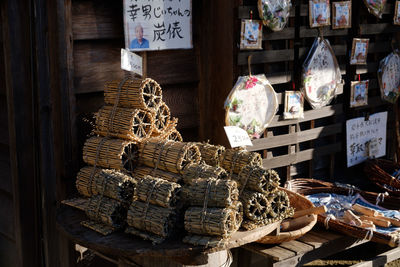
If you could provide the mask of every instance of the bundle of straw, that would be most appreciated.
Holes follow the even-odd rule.
[[[167,181],[159,178],[155,178],[150,176],[146,176],[137,182],[135,193],[135,200],[137,200],[167,208],[174,207],[176,206],[178,199],[178,195],[180,191],[181,187],[179,184]]]
[[[170,182],[178,183],[182,180],[182,176],[179,174],[164,171],[157,169],[147,167],[143,166],[142,166],[135,168],[132,175],[135,179],[139,180],[143,178],[148,175],[166,180]]]
[[[254,221],[261,221],[267,218],[267,215],[270,213],[271,209],[271,203],[270,203],[265,195],[261,193],[252,191],[244,190],[240,198],[242,202],[243,206],[244,213],[247,219]]]
[[[207,143],[203,142],[203,143],[198,142],[200,143],[196,143],[199,147],[202,159],[204,160],[206,164],[213,166],[218,166],[220,165],[224,155],[225,151],[225,147],[223,146],[217,146]]]
[[[162,101],[161,100],[161,104],[158,107],[154,115],[154,119],[155,123],[154,133],[155,135],[159,135],[162,134],[170,123],[170,111],[168,106]]]
[[[271,209],[268,216],[270,218],[283,219],[288,217],[292,214],[294,210],[293,209],[290,205],[290,201],[288,196],[287,193],[281,190],[279,190],[275,192],[268,195],[268,200],[271,204]]]
[[[226,149],[221,165],[221,167],[222,167],[227,170],[230,174],[235,173],[235,174],[239,174],[242,169],[247,166],[262,166],[262,160],[261,155],[255,152],[249,152],[242,149]]]
[[[133,201],[128,211],[127,220],[128,225],[137,229],[143,231],[154,234],[160,237],[164,238],[168,237],[176,223],[177,217],[175,210],[170,208],[166,208],[144,203],[139,201]]]
[[[202,164],[198,164],[192,163],[194,164],[189,164],[184,168],[183,173],[183,178],[185,183],[190,184],[192,180],[194,180],[200,178],[206,178],[223,179],[227,179],[228,175],[225,170],[219,167],[216,167],[208,165],[203,163]]]
[[[96,122],[96,128],[94,132],[102,136],[110,136],[123,139],[139,142],[146,138],[149,138],[154,128],[154,120],[151,112],[138,109],[116,108],[114,112],[113,106],[104,106],[95,114]]]
[[[184,200],[184,202],[190,206],[203,206],[205,202],[208,207],[231,207],[237,202],[239,197],[239,193],[236,182],[231,180],[220,180],[211,178],[207,179],[200,179],[194,179],[190,185],[185,185],[182,190],[182,197]]]
[[[183,142],[183,139],[179,131],[175,128],[173,129],[169,132],[167,136],[165,136],[165,139],[174,141]]]
[[[84,162],[90,165],[95,165],[100,167],[120,170],[125,169],[129,171],[132,171],[136,165],[137,147],[135,143],[128,141],[98,137],[92,137],[85,142],[83,149],[83,158]]]
[[[183,240],[184,243],[191,244],[197,246],[202,246],[206,248],[211,247],[209,248],[219,247],[223,247],[227,244],[227,239],[225,238],[215,236],[211,236],[197,235],[190,234],[186,236],[185,236]]]
[[[238,226],[242,220],[242,215],[238,209],[234,208],[207,208],[205,209],[201,207],[190,207],[185,213],[185,219],[184,223],[186,232],[187,231],[190,233],[204,235],[222,236],[224,238],[228,238],[232,234],[238,230]]]
[[[79,193],[85,196],[90,197],[94,195],[103,195],[108,197],[114,199],[124,202],[130,201],[133,195],[134,190],[136,182],[133,178],[118,171],[114,170],[103,169],[99,169],[92,167],[83,167],[79,172],[77,176],[76,183],[76,187]]]
[[[273,170],[266,170],[261,167],[257,166],[246,166],[241,171],[238,176],[232,176],[232,179],[238,179],[239,188],[244,188],[262,193],[268,194],[276,191],[279,185],[279,175]]]
[[[197,146],[191,143],[176,142],[167,140],[163,140],[158,138],[150,138],[145,142],[140,144],[139,149],[139,162],[146,166],[176,173],[181,173],[186,166],[191,163],[198,163],[200,160],[200,154],[199,150]]]
[[[155,81],[149,78],[143,80],[139,79],[132,79],[124,81],[113,81],[106,83],[104,91],[104,100],[106,104],[113,105],[118,101],[118,106],[123,107],[140,109],[149,110],[155,113],[162,100],[162,91],[160,85]]]
[[[90,198],[88,205],[85,211],[87,216],[92,220],[96,222],[100,222],[104,224],[118,229],[124,226],[126,219],[127,210],[122,203],[116,200],[102,196],[97,195]]]

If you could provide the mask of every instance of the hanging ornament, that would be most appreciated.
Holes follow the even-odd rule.
[[[370,13],[379,18],[382,18],[383,11],[386,3],[386,0],[364,0],[364,2],[369,12]]]
[[[329,104],[336,95],[336,91],[341,82],[341,75],[338,63],[328,40],[318,37],[317,37],[314,42],[312,47],[303,65],[303,71],[302,75],[303,81],[303,94],[313,109],[318,109]]]
[[[395,8],[393,22],[394,25],[400,25],[400,1],[396,1],[395,4]]]
[[[312,28],[325,26],[330,25],[330,5],[329,0],[310,0],[309,3],[309,19],[310,27]]]
[[[280,31],[284,28],[287,23],[291,7],[291,0],[258,0],[258,7],[260,18],[262,18],[264,25],[268,27],[273,31]]]
[[[400,57],[397,50],[396,50],[380,61],[378,72],[378,77],[381,94],[381,98],[391,103],[395,103],[400,95]]]

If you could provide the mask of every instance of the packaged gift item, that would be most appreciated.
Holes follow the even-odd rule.
[[[293,119],[304,118],[304,113],[303,109],[304,103],[304,99],[302,93],[299,91],[285,91],[285,104],[284,111],[283,116],[284,114],[284,119]]]
[[[352,46],[352,50],[350,60],[350,64],[353,65],[363,64],[367,64],[367,57],[368,51],[369,39],[365,39],[355,38],[353,40]]]
[[[400,11],[399,13],[400,5],[400,1],[396,1],[395,4],[395,8],[393,21],[394,25],[400,25]]]
[[[352,81],[351,84],[351,90],[350,107],[354,107],[363,106],[368,104],[368,87],[369,81],[367,80],[365,81]]]
[[[282,30],[285,26],[288,20],[289,15],[291,6],[291,0],[258,0],[258,7],[260,18],[262,18],[264,25],[269,27],[272,31],[278,31]]]
[[[386,4],[386,0],[364,0],[364,2],[369,12],[370,13],[379,18],[382,18],[382,16],[385,4]]]
[[[262,24],[260,20],[242,20],[241,31],[241,35],[240,48],[241,50],[250,49],[262,49]]]
[[[382,99],[392,103],[395,103],[400,94],[399,90],[400,80],[400,57],[397,50],[390,54],[381,61],[379,67],[378,73],[378,77],[381,94]]]
[[[325,26],[330,25],[330,7],[329,0],[310,0],[309,3],[309,17],[310,27],[312,28]]]
[[[332,19],[332,28],[335,29],[351,28],[351,10],[352,6],[351,5],[351,1],[342,1],[340,2],[333,2],[332,5],[332,14],[333,12]]]
[[[226,115],[225,120],[225,124],[228,126],[237,126],[247,131],[247,132],[251,138],[259,138],[273,118],[277,111],[278,105],[278,100],[275,92],[264,74],[259,75],[240,76],[225,102]]]
[[[303,71],[302,76],[303,80],[303,84],[302,88],[304,96],[310,104],[313,109],[318,109],[329,104],[336,95],[337,88],[341,83],[341,75],[338,63],[328,40],[319,37],[316,38],[310,51],[303,65]]]

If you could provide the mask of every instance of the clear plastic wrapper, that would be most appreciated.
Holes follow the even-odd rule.
[[[259,0],[258,3],[259,14],[263,21],[263,24],[268,27],[273,31],[281,31],[286,25],[288,20],[291,7],[291,0]]]
[[[378,77],[381,94],[382,99],[391,103],[395,103],[400,95],[400,59],[399,52],[396,50],[380,61],[378,72]]]
[[[314,42],[310,51],[303,65],[302,79],[303,81],[302,88],[303,94],[313,109],[319,109],[329,104],[336,95],[338,86],[342,83],[341,74],[337,60],[329,43],[329,41],[320,37],[317,37]]]

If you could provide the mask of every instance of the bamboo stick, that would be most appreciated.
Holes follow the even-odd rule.
[[[219,167],[215,167],[202,163],[203,164],[198,164],[192,163],[194,164],[189,164],[184,168],[183,173],[183,177],[184,181],[186,184],[190,184],[193,180],[195,180],[199,178],[204,178],[209,179],[207,178],[222,179],[227,179],[228,175],[225,170]]]
[[[383,216],[383,214],[373,209],[359,205],[360,204],[354,204],[352,207],[352,209],[356,211],[365,215],[376,217],[379,216]]]
[[[182,179],[182,175],[170,172],[163,171],[161,170],[143,166],[139,166],[133,171],[132,175],[135,179],[139,180],[143,178],[148,175],[159,178],[163,179],[170,182],[179,183]]]
[[[113,106],[104,106],[95,114],[96,124],[95,133],[102,136],[110,136],[118,138],[137,142],[141,142],[142,140],[150,137],[155,127],[152,113],[147,111],[138,109],[117,108],[113,112]]]
[[[222,168],[226,169],[228,173],[233,174],[231,173],[239,174],[241,170],[245,167],[249,165],[252,166],[262,166],[262,160],[261,155],[255,152],[249,152],[242,149],[226,149],[221,165]]]
[[[92,167],[83,167],[79,172],[77,176],[76,183],[76,187],[79,193],[84,196],[90,197],[94,195],[103,195],[116,200],[123,202],[131,201],[133,195],[136,182],[133,178],[127,175],[115,170],[99,169]]]
[[[383,218],[371,216],[363,215],[359,217],[362,220],[366,220],[371,221],[376,225],[387,228],[391,226],[391,222],[388,220],[386,220]]]
[[[269,194],[274,192],[278,189],[280,179],[278,174],[273,170],[266,170],[258,166],[245,166],[239,174],[238,176],[232,175],[232,179],[238,178],[237,179],[240,191],[243,188],[255,191],[262,193]]]
[[[220,165],[224,155],[225,151],[225,147],[212,145],[204,142],[202,143],[198,142],[200,143],[196,143],[198,146],[200,150],[201,156],[205,163],[211,166],[218,166]]]

